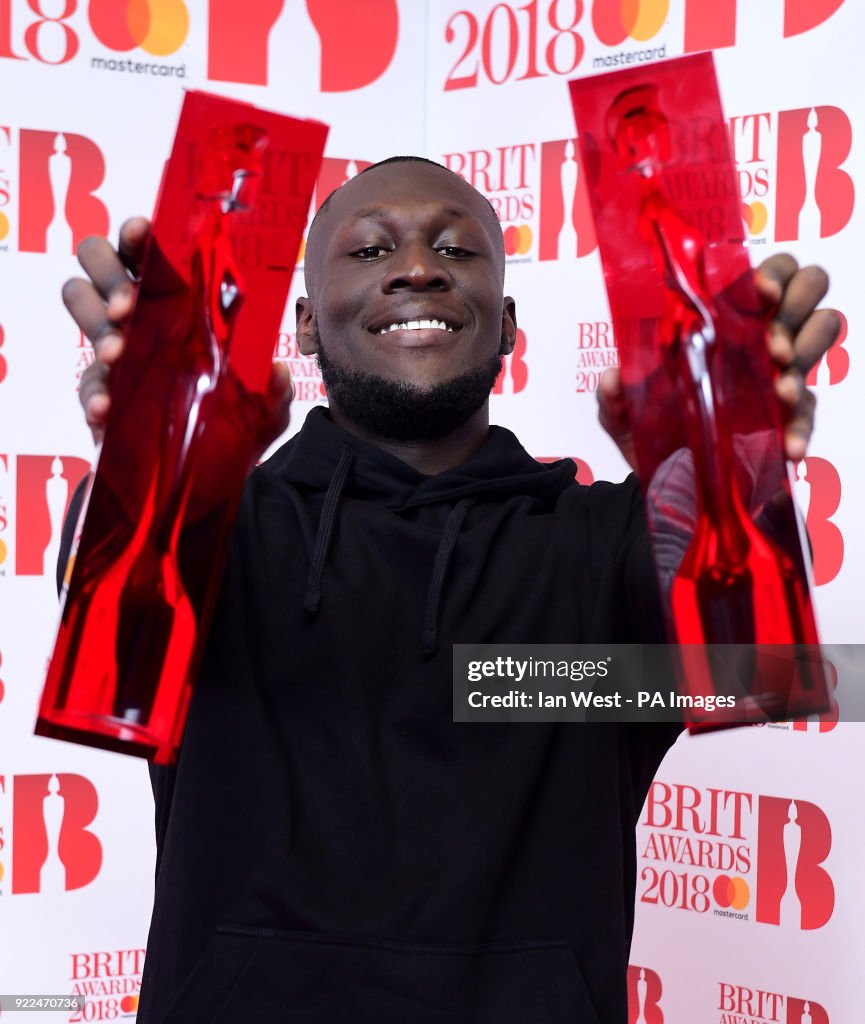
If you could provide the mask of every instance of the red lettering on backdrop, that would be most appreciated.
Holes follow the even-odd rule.
[[[321,64],[320,87],[323,92],[343,92],[369,85],[381,76],[390,64],[397,46],[399,22],[396,0],[364,0],[363,4],[354,0],[306,0],[306,6],[321,43]]]
[[[78,52],[80,43],[77,34],[65,21],[74,14],[77,0],[64,0],[62,9],[57,12],[56,8],[49,13],[44,12],[39,0],[28,0],[28,7],[38,17],[26,27],[24,34],[24,43],[27,50],[36,60],[49,65],[57,65],[66,63],[72,60]],[[56,31],[59,30],[64,40],[64,53],[58,60],[48,60],[39,48],[42,27],[49,24],[55,26],[52,38],[56,40]]]
[[[787,1005],[786,1024],[800,1024],[807,1020],[812,1024],[830,1024],[830,1019],[827,1012],[823,1006],[811,1000],[805,1000],[788,996]],[[810,1017],[805,1015],[810,1013]]]
[[[268,84],[268,45],[270,33],[284,6],[284,0],[210,0],[208,26],[208,79],[262,85]]]
[[[628,1013],[628,1024],[664,1024],[664,1015],[659,1004],[662,994],[662,986],[661,979],[655,971],[634,965],[629,965],[627,973]]]
[[[59,132],[22,129],[20,133],[20,182],[19,249],[26,252],[46,252],[47,230],[54,217],[54,203],[49,175],[49,160],[63,144],[58,141]],[[65,152],[72,164],[65,204],[65,218],[72,232],[71,253],[88,234],[107,235],[109,227],[109,215],[104,203],[93,195],[105,179],[105,162],[102,152],[92,140],[80,135],[64,132]]]
[[[89,780],[77,774],[58,773],[59,789],[57,796],[63,800],[63,815],[56,851],[49,851],[43,807],[43,802],[49,795],[50,774],[14,776],[13,811],[12,893],[36,893],[40,891],[41,870],[50,853],[56,853],[65,868],[65,890],[84,887],[96,878],[102,863],[102,847],[99,839],[86,828],[94,819],[98,810],[98,796],[95,788]]]
[[[59,543],[59,524],[55,521],[52,528],[49,482],[54,478],[54,456],[19,455],[17,461],[16,538],[16,575],[41,575],[45,572],[53,572],[53,566],[45,566],[45,553],[53,540],[55,549]],[[58,475],[65,483],[66,498],[61,518],[65,518],[74,489],[91,467],[86,460],[71,456],[59,456],[63,471]]]
[[[788,37],[806,32],[818,26],[824,22],[842,6],[845,0],[786,0],[784,18],[784,36]]]
[[[821,866],[830,852],[832,843],[831,827],[823,810],[807,801],[761,796],[758,803],[758,836],[756,920],[765,923],[809,930],[820,928],[832,917],[835,901],[834,885],[827,871]],[[788,860],[792,877],[788,877]]]
[[[586,172],[576,140],[570,140],[574,148],[574,158],[577,168],[577,178],[572,209],[569,213],[570,224],[566,224],[562,180],[562,166],[568,159],[566,152],[569,139],[541,144],[541,187],[538,251],[539,260],[571,259],[589,254],[597,247],[597,243],[589,199]],[[574,244],[574,251],[559,251],[562,244]]]
[[[839,574],[844,558],[844,539],[839,527],[829,519],[838,511],[842,495],[842,489],[840,477],[834,465],[827,460],[814,456],[805,456],[805,480],[811,488],[806,521],[806,527],[813,549],[813,572],[815,585],[820,586],[832,581]]]
[[[852,128],[845,112],[834,106],[815,107],[821,146],[813,197],[821,213],[820,237],[827,237],[835,234],[845,227],[853,213],[855,197],[854,184],[849,174],[840,167],[850,154],[852,142]],[[798,110],[783,111],[778,116],[777,180],[775,241],[797,240],[799,236],[799,216],[806,199],[806,179],[802,148],[803,137],[808,130],[809,107]]]
[[[843,347],[848,335],[848,322],[846,316],[838,310],[834,310],[840,318],[840,328],[837,338],[829,350],[810,371],[806,379],[806,384],[812,387],[816,385],[820,367],[824,359],[828,368],[830,385],[836,385],[845,379],[849,370],[849,352]]]

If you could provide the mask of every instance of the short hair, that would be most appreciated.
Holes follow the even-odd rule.
[[[384,159],[370,165],[359,172],[358,176],[390,164],[406,162],[424,163],[445,171],[466,182],[470,187],[475,188],[469,182],[444,165],[425,157],[414,155],[396,155]],[[309,250],[309,240],[313,237],[316,226],[322,217],[326,213],[333,197],[353,179],[349,179],[331,191],[321,204],[313,217],[307,236],[307,253]],[[484,198],[497,227],[501,232],[501,223],[495,209],[489,199],[478,190],[474,189],[478,194]]]
[[[414,155],[395,155],[376,162],[360,171],[358,176],[386,165],[404,162],[412,162],[423,163],[446,171],[465,181],[462,177],[444,165],[425,157]],[[313,225],[321,213],[325,212],[332,198],[347,182],[332,190],[319,207],[313,219]],[[489,209],[498,227],[501,227],[499,217],[491,203],[479,190],[475,190],[486,199]],[[309,232],[313,230],[311,224]]]

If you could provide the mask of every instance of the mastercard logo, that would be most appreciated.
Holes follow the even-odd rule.
[[[519,225],[511,225],[506,228],[503,233],[505,250],[506,256],[526,255],[529,251],[531,247],[533,236],[531,229],[526,223]]]
[[[599,41],[609,46],[617,46],[629,37],[634,40],[644,42],[654,37],[663,26],[668,14],[670,0],[595,0],[592,11],[592,22],[595,33]]]
[[[756,201],[750,204],[742,203],[742,213],[743,219],[751,235],[758,235],[762,234],[766,227],[768,220],[768,212],[764,203]]]
[[[183,0],[91,0],[88,16],[93,33],[101,43],[110,49],[120,52],[125,52],[137,47],[154,56],[165,56],[176,52],[186,39],[189,31],[189,13]]]
[[[743,910],[748,904],[750,899],[750,890],[746,881],[738,876],[730,877],[725,875],[721,875],[716,878],[713,887],[713,895],[718,906],[725,909],[729,908],[739,911]]]
[[[120,1009],[123,1014],[131,1014],[137,1012],[139,1001],[139,996],[137,995],[127,995],[122,998],[120,1002]]]

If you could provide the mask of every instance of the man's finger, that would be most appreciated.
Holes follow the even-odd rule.
[[[90,282],[80,278],[74,278],[65,282],[62,289],[62,297],[64,304],[76,323],[93,344],[98,358],[107,362],[113,362],[118,356],[122,347],[122,335],[118,324],[109,318],[104,301]]]
[[[625,415],[626,408],[620,372],[617,368],[609,367],[600,376],[597,389],[597,397],[602,413],[612,419],[620,418]]]
[[[785,289],[792,278],[798,270],[798,263],[790,254],[782,253],[770,257],[761,263],[755,273],[755,281],[760,292],[766,300],[774,305],[780,303]]]
[[[811,266],[800,270],[791,278],[784,292],[783,297],[774,315],[771,330],[772,334],[784,336],[793,341],[802,327],[828,292],[829,282],[828,275],[821,267]]]
[[[600,424],[617,446],[632,469],[636,469],[636,451],[619,370],[614,368],[609,368],[601,374],[597,390],[598,416]]]
[[[79,399],[84,410],[86,420],[96,440],[100,439],[104,429],[110,403],[110,399],[107,388],[107,381],[109,373],[109,368],[105,363],[97,362],[87,368],[81,376],[79,391]]]
[[[111,317],[116,320],[122,319],[131,310],[134,293],[134,286],[125,267],[116,253],[105,239],[91,236],[80,243],[77,253],[80,264],[91,279],[97,291],[108,304]]]
[[[814,415],[816,404],[816,400],[812,393],[806,390],[797,405],[797,411],[785,426],[785,447],[786,457],[792,461],[796,462],[805,456],[809,439],[814,427]]]
[[[142,217],[133,217],[124,222],[120,229],[118,252],[121,260],[130,273],[137,279],[140,275],[140,269],[147,243],[150,235],[151,225],[147,219]]]
[[[806,376],[811,369],[831,347],[839,335],[841,327],[841,317],[835,309],[821,309],[813,312],[806,320],[796,336],[792,363]]]

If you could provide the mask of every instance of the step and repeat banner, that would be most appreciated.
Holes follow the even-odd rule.
[[[87,234],[115,235],[125,217],[151,211],[184,88],[203,88],[332,125],[315,202],[376,159],[418,153],[445,164],[487,195],[501,219],[508,258],[507,289],[517,300],[519,337],[492,398],[492,419],[513,429],[536,458],[573,457],[581,481],[623,478],[627,467],[596,423],[595,393],[600,373],[618,361],[566,83],[567,79],[708,49],[715,51],[753,263],[781,250],[831,270],[829,304],[842,314],[842,336],[808,381],[819,397],[817,428],[808,456],[795,470],[797,494],[812,542],[822,637],[833,644],[859,643],[865,595],[864,486],[858,439],[865,432],[864,383],[857,338],[865,306],[856,241],[863,229],[861,41],[865,12],[851,0],[212,0],[1,0],[0,5],[0,816],[0,992],[85,994],[85,1011],[32,1015],[28,1021],[133,1020],[144,960],[153,878],[152,804],[145,762],[31,736],[57,615],[54,569],[66,502],[92,458],[92,442],[77,403],[77,386],[93,352],[62,309],[60,286],[75,271],[74,248]],[[850,1024],[865,1017],[865,995],[857,965],[865,946],[865,895],[860,865],[865,833],[860,790],[865,771],[865,729],[824,718],[680,739],[659,771],[637,829],[637,922],[629,972],[630,1024]],[[297,352],[291,316],[303,277],[298,272],[273,357],[290,365],[297,385],[291,432],[324,397],[316,365]],[[841,683],[853,668],[838,657],[832,671]]]

